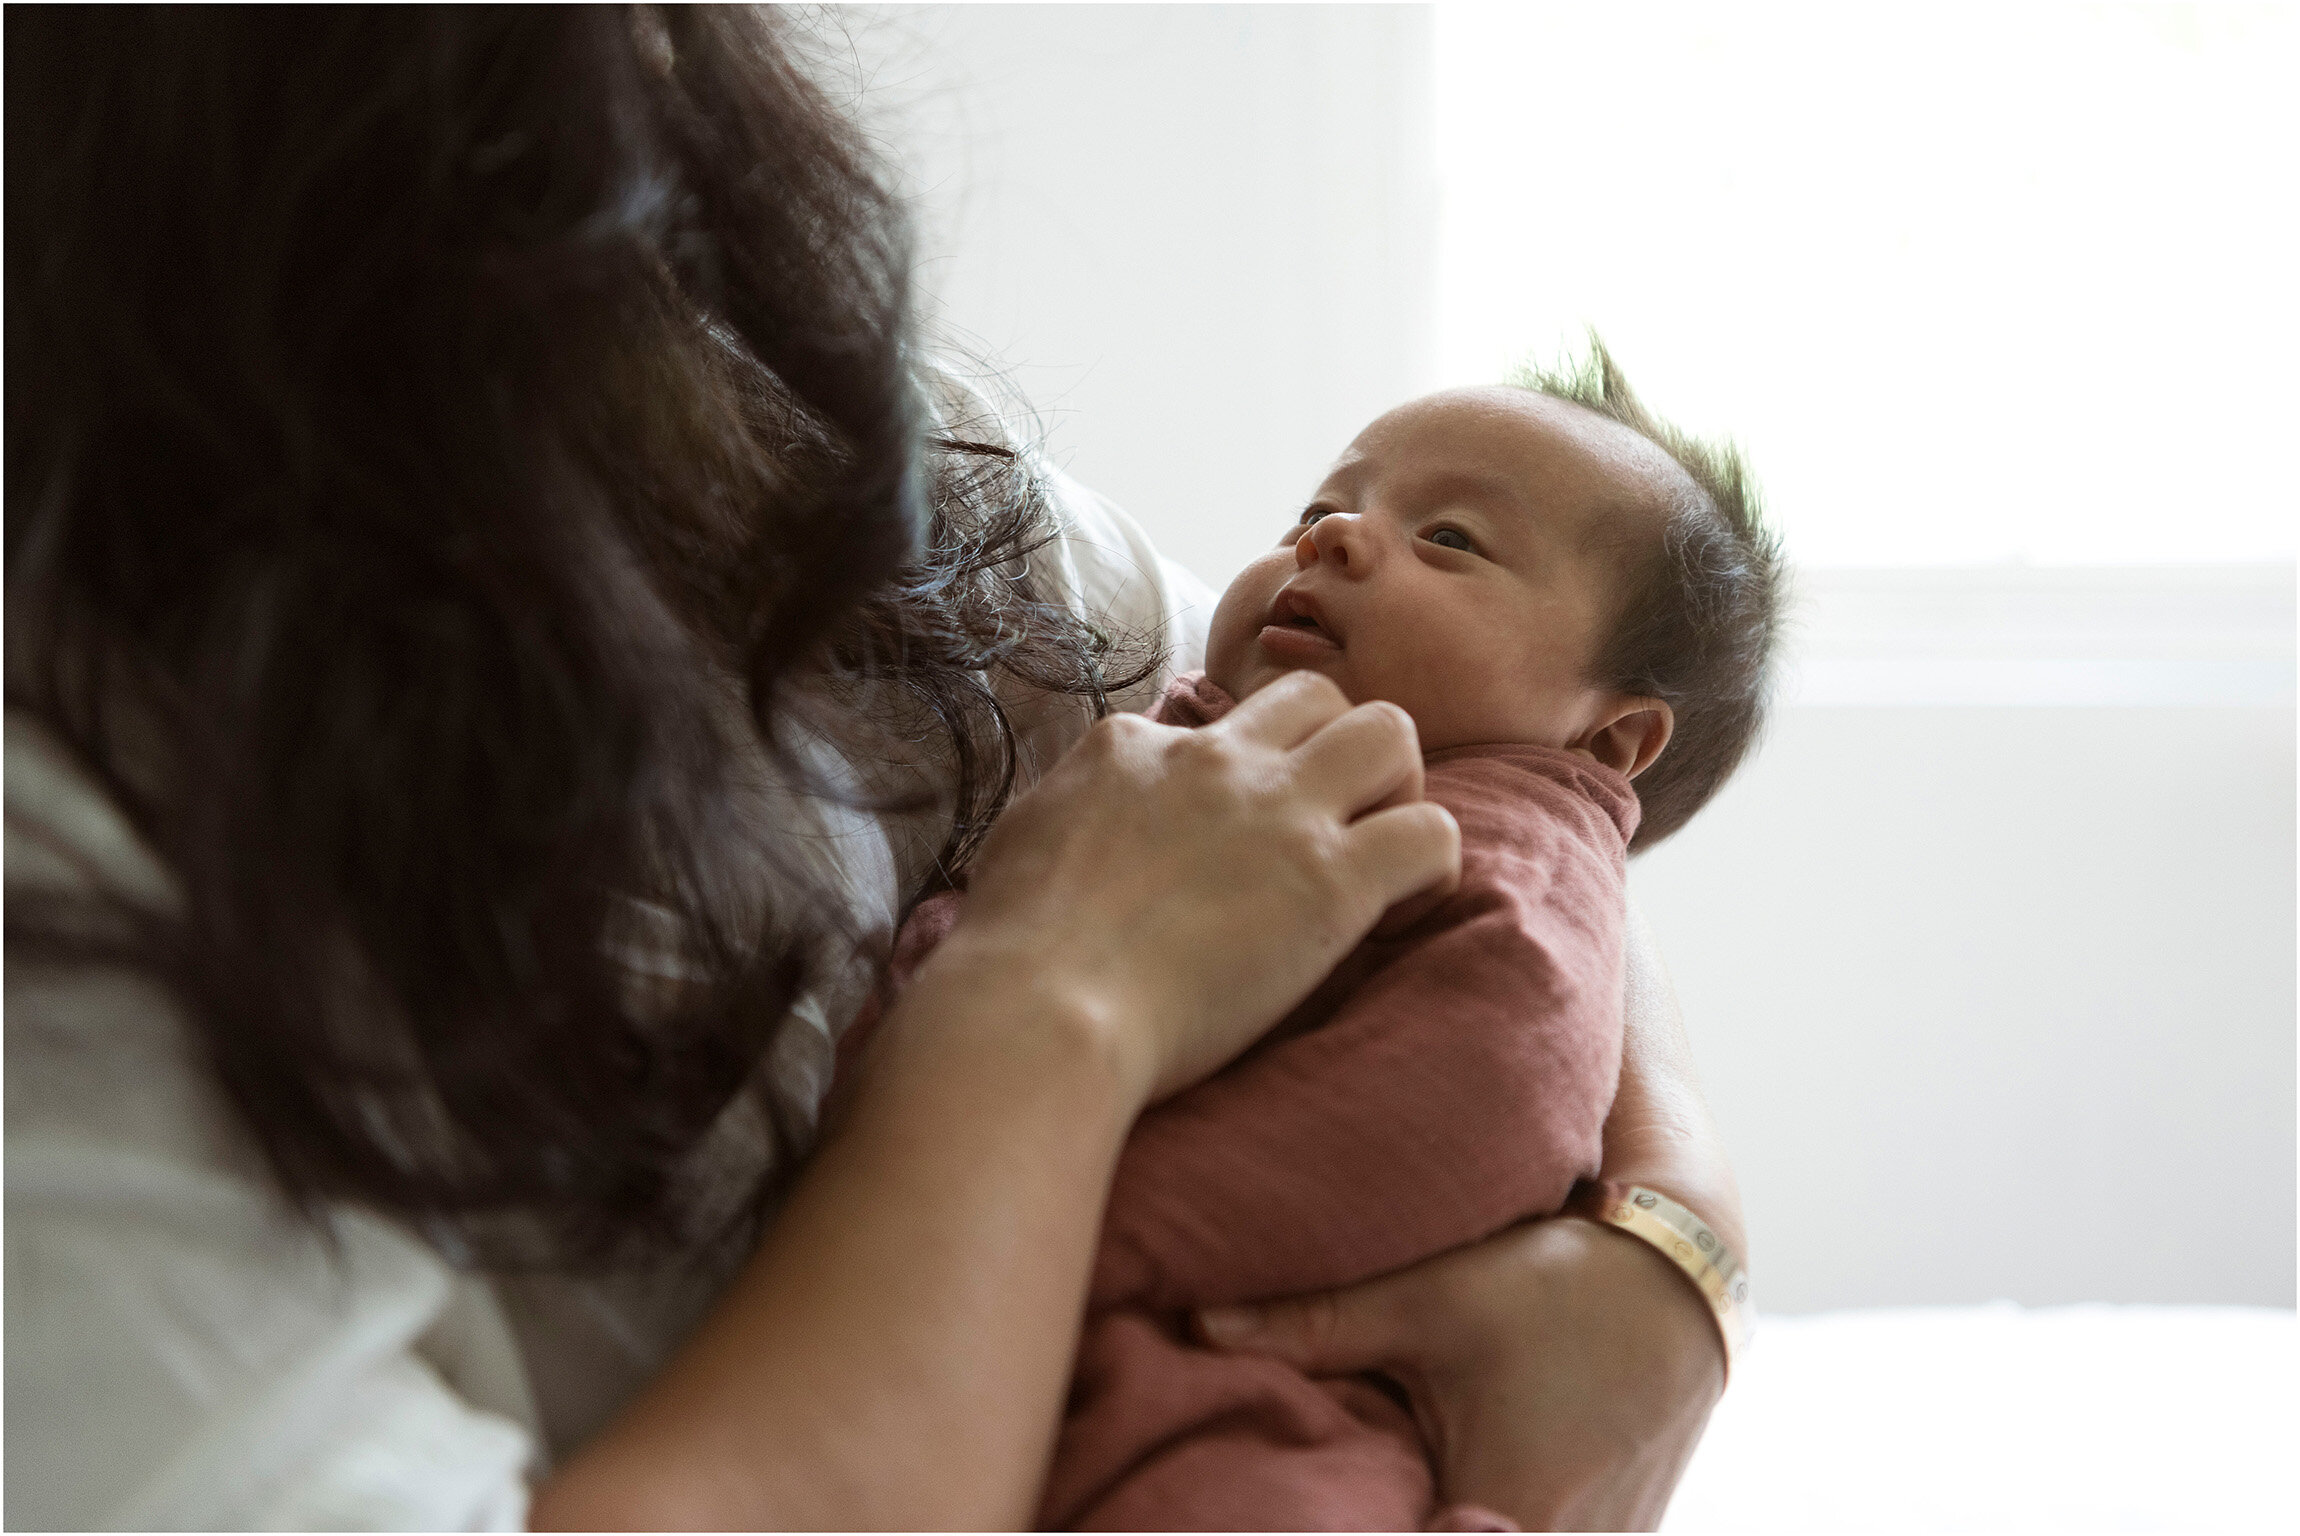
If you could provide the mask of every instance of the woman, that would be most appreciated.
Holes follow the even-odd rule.
[[[1090,718],[1141,697],[1188,636],[1153,557],[1118,561],[1130,527],[918,380],[900,221],[857,145],[756,14],[592,10],[20,13],[8,31],[9,1510],[22,1524],[954,1527],[1026,1523],[1060,1406],[1103,1192],[1132,1116],[1224,1063],[1306,991],[1391,902],[1450,875],[1452,826],[1420,797],[1411,733],[1312,679],[1269,689],[1213,734]],[[1333,1372],[1384,1369],[1413,1395],[1453,1497],[1539,1524],[1653,1524],[1722,1384],[1722,1353],[1695,1293],[1649,1248],[1561,1218],[1341,1295],[1206,1320],[1214,1337]],[[1675,1195],[1739,1246],[1738,1213],[1648,938],[1639,939],[1607,1172]],[[968,859],[969,916],[888,1018],[835,1131],[808,1149],[832,1026],[850,1013],[897,907]]]

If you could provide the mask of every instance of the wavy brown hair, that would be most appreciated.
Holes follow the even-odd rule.
[[[295,1200],[363,1202],[491,1261],[596,1262],[687,1233],[697,1147],[747,1086],[840,917],[735,811],[729,786],[762,757],[781,763],[800,687],[844,678],[940,734],[956,786],[947,867],[1013,788],[1015,744],[988,678],[1002,671],[1094,710],[1150,666],[1033,591],[1024,557],[1052,531],[1026,457],[924,397],[909,305],[907,226],[851,124],[828,106],[763,10],[359,8],[14,9],[7,15],[7,701],[41,720],[112,796],[178,879],[180,907],[10,898],[10,963],[109,960],[147,968],[180,998],[207,1063]],[[675,936],[680,986],[639,989],[617,955],[645,934]]]

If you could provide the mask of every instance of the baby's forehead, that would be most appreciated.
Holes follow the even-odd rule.
[[[1411,401],[1384,414],[1360,433],[1335,468],[1389,476],[1471,476],[1510,483],[1539,515],[1586,526],[1583,532],[1625,532],[1622,523],[1638,523],[1675,505],[1686,491],[1698,491],[1684,469],[1661,447],[1633,429],[1573,402],[1512,386],[1480,386],[1443,391]]]

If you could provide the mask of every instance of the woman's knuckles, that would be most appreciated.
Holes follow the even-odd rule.
[[[1145,716],[1127,713],[1106,715],[1094,722],[1086,734],[1086,741],[1106,751],[1121,743],[1138,740],[1157,731],[1159,727]]]
[[[1357,707],[1367,717],[1370,727],[1385,744],[1411,751],[1418,751],[1418,730],[1410,714],[1401,706],[1387,700],[1376,700]]]

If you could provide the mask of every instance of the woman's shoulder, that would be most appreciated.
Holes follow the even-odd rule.
[[[327,1235],[291,1211],[199,1058],[176,1004],[152,979],[116,965],[11,956],[6,971],[7,1392],[12,1406],[6,1495],[12,1520],[30,1526],[262,1527],[515,1525],[524,1515],[524,1378],[484,1285],[461,1278],[413,1234],[359,1211],[329,1212]],[[38,723],[12,710],[6,721],[6,877],[9,901],[108,892],[164,907],[176,900],[172,881],[111,800]]]
[[[1140,522],[1112,501],[1049,463],[1042,473],[1061,533],[1048,551],[1054,577],[1083,614],[1106,617],[1134,632],[1155,637],[1165,649],[1166,663],[1157,680],[1138,685],[1141,700],[1123,707],[1147,708],[1175,675],[1202,668],[1207,632],[1217,597],[1208,584],[1174,560],[1161,554]]]
[[[1144,525],[1115,501],[1085,485],[1054,463],[1035,434],[1025,429],[1032,416],[1028,406],[992,381],[968,378],[946,360],[929,368],[927,383],[940,424],[971,438],[987,438],[1020,455],[1045,496],[1054,535],[1030,556],[1030,573],[1040,598],[1064,605],[1088,620],[1158,645],[1166,661],[1158,672],[1112,700],[1114,709],[1148,709],[1175,675],[1202,667],[1205,642],[1217,595],[1200,577],[1161,553]]]
[[[1159,659],[1156,668],[1131,686],[1112,692],[1109,702],[1113,713],[1139,713],[1154,706],[1177,675],[1202,668],[1208,627],[1217,598],[1202,580],[1160,552],[1141,524],[1115,503],[1042,459],[1037,468],[1054,521],[1054,536],[1031,556],[1031,575],[1042,598],[1065,604],[1091,624],[1151,649]],[[1000,691],[1015,723],[1028,776],[1045,770],[1084,733],[1090,719],[1071,699],[1047,708],[1042,700],[1007,696],[1010,689]]]
[[[5,719],[6,884],[10,890],[87,891],[99,885],[141,901],[172,905],[173,883],[112,800],[42,722],[24,709],[8,708]]]

